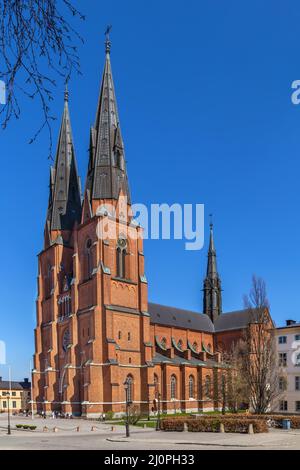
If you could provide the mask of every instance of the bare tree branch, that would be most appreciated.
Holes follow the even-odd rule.
[[[265,282],[261,279],[254,276],[252,282],[252,287],[248,296],[245,297],[245,306],[249,312],[250,323],[245,332],[243,340],[240,344],[240,352],[242,360],[242,371],[249,390],[250,402],[252,410],[256,413],[264,413],[271,410],[272,405],[275,399],[280,394],[279,379],[279,371],[277,365],[276,349],[274,332],[269,310],[269,303],[267,297]]]
[[[48,129],[49,137],[49,154],[52,155],[52,133],[51,124],[55,117],[51,113],[50,104],[53,99],[53,92],[56,85],[56,78],[60,78],[67,82],[70,78],[73,72],[80,73],[80,63],[76,44],[84,41],[66,18],[71,17],[77,17],[82,20],[86,19],[69,0],[0,0],[0,77],[6,84],[7,91],[6,104],[0,109],[1,125],[4,130],[12,118],[19,119],[21,114],[20,93],[33,100],[38,99],[41,103],[43,118],[42,123],[29,142],[34,142],[44,128]]]

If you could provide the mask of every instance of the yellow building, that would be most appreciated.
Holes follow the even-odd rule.
[[[10,381],[3,381],[1,376],[0,378],[0,413],[7,412],[9,407],[11,412],[28,411],[30,408],[31,384],[26,377],[23,382]]]

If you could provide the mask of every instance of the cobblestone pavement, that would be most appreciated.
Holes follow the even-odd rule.
[[[86,420],[74,419],[70,420],[60,419],[46,419],[36,418],[32,420],[28,418],[11,417],[12,435],[7,436],[7,415],[0,415],[0,449],[32,449],[36,450],[51,449],[55,450],[64,449],[76,450],[80,449],[97,450],[136,450],[140,449],[147,450],[180,450],[185,451],[189,450],[218,449],[258,449],[262,450],[273,449],[300,449],[300,430],[285,431],[281,430],[271,430],[268,434],[246,435],[235,434],[172,432],[157,432],[151,429],[131,428],[131,438],[125,438],[125,430],[123,426],[115,426],[112,432],[112,425]],[[36,431],[16,430],[16,424],[33,424],[37,426]],[[48,432],[43,432],[44,427],[48,428]],[[57,428],[57,432],[54,432],[53,428]]]

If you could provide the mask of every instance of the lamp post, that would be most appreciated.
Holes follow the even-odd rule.
[[[161,429],[160,420],[160,403],[161,395],[159,391],[158,384],[156,384],[157,403],[157,416],[156,427],[156,431],[159,431]]]
[[[124,386],[126,401],[126,421],[125,425],[126,431],[126,437],[130,437],[129,422],[129,408],[130,404],[129,399],[129,386],[128,379],[125,380]]]
[[[8,392],[6,393],[8,408],[7,407],[8,413],[8,419],[7,434],[10,435],[11,435],[11,430],[10,413],[10,392]]]
[[[34,417],[34,410],[33,393],[33,372],[32,363],[30,359],[30,380],[30,388],[31,402],[30,400],[31,408],[31,418],[33,421]]]
[[[9,392],[6,393],[7,401],[8,409],[7,407],[8,413],[8,417],[7,430],[7,434],[10,435],[11,435],[11,427],[10,410],[10,396],[12,395],[11,390],[11,366],[9,365],[8,364],[9,382]]]

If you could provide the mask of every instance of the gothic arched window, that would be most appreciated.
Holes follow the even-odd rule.
[[[178,342],[177,346],[181,351],[183,348],[183,341],[180,339]]]
[[[159,391],[159,380],[157,374],[154,374],[154,381],[155,393],[157,394]]]
[[[194,377],[195,376],[191,375],[189,377],[189,398],[194,398],[195,394],[195,382]]]
[[[161,341],[161,346],[164,348],[168,347],[167,346],[167,341],[165,337],[163,337]]]
[[[205,395],[208,397],[210,397],[211,393],[211,378],[210,376],[206,376],[205,381]]]
[[[115,164],[118,168],[122,169],[122,155],[119,149],[116,149],[115,152]]]
[[[198,349],[198,345],[197,342],[194,342],[192,348],[193,346],[193,348],[197,353]]]
[[[117,242],[117,277],[124,279],[126,276],[126,271],[125,260],[126,256],[127,242],[125,238],[120,237]]]
[[[89,239],[86,241],[85,252],[85,279],[90,279],[92,275],[93,268],[92,255],[92,241],[93,240]]]
[[[47,266],[47,270],[45,280],[45,296],[46,298],[50,296],[51,295],[52,287],[52,268],[50,264],[50,262]]]
[[[171,399],[176,399],[177,395],[177,379],[175,375],[172,375],[171,378]]]

